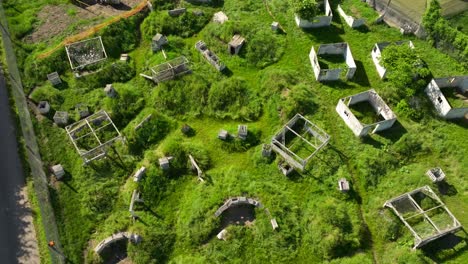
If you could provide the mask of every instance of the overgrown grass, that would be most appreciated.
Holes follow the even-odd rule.
[[[77,103],[86,102],[92,111],[107,109],[121,131],[132,140],[144,140],[132,132],[136,123],[153,110],[159,121],[151,125],[156,130],[135,152],[125,145],[116,145],[117,153],[109,149],[109,158],[84,167],[63,129],[54,126],[49,118],[36,122],[45,165],[61,163],[67,172],[65,179],[53,186],[52,196],[66,256],[76,263],[97,261],[92,249],[101,240],[115,232],[128,230],[141,234],[144,241],[139,245],[129,245],[129,256],[137,263],[147,263],[151,260],[187,263],[224,262],[321,263],[371,263],[374,258],[380,263],[415,263],[427,261],[435,256],[411,251],[412,237],[397,219],[381,207],[386,200],[431,182],[423,173],[429,168],[441,165],[456,192],[441,197],[464,225],[468,224],[465,172],[468,168],[466,136],[466,123],[439,120],[430,108],[424,109],[422,121],[416,122],[404,117],[398,117],[399,124],[388,131],[358,140],[334,111],[338,99],[373,88],[387,101],[383,92],[389,84],[380,80],[369,53],[376,42],[402,40],[399,31],[383,25],[369,24],[368,30],[353,30],[342,24],[337,15],[330,28],[305,31],[298,29],[285,1],[275,0],[267,1],[272,12],[288,34],[275,34],[268,30],[272,20],[260,1],[243,1],[225,0],[223,9],[231,21],[221,25],[210,22],[198,32],[181,36],[180,32],[167,31],[169,43],[165,50],[169,60],[183,54],[190,60],[193,73],[157,86],[137,75],[164,61],[163,54],[151,52],[149,37],[155,32],[142,32],[130,55],[130,66],[136,70],[129,78],[113,85],[121,97],[114,99],[105,97],[101,83],[75,79],[66,67],[61,76],[65,85],[54,88],[39,78],[34,100],[49,99],[54,110],[72,110]],[[305,172],[285,177],[277,170],[278,156],[268,160],[260,156],[261,143],[267,143],[278,129],[298,111],[331,135],[330,144],[311,160]],[[315,81],[308,56],[311,46],[348,41],[357,65],[355,78],[349,82],[319,83]],[[228,228],[229,238],[227,242],[217,240],[215,236],[220,224],[213,214],[226,198],[240,195],[258,198],[278,222],[280,229],[274,232],[264,211],[257,208],[255,224],[251,227],[233,226]],[[412,40],[435,76],[463,75],[465,71],[460,64],[423,41],[409,37],[404,37]],[[237,145],[239,141],[222,142],[215,137],[221,128],[235,134],[240,123],[247,124],[255,140],[249,145]],[[227,66],[228,71],[219,74],[195,49],[194,44],[200,39],[205,41]],[[132,191],[139,188],[145,198],[145,205],[137,205],[139,220],[133,224],[127,211]],[[240,33],[248,40],[238,56],[228,55],[226,43],[234,33]],[[189,168],[187,156],[190,152],[199,162],[205,174],[205,183],[200,183]],[[465,250],[453,255],[443,250],[442,261],[461,264],[468,256]],[[176,158],[168,173],[159,169],[158,158],[171,154]],[[337,189],[337,180],[343,176],[351,182],[352,192],[342,195]],[[141,183],[135,184],[130,175],[143,165],[149,168]],[[265,39],[274,44],[275,52],[251,47]],[[185,3],[189,13],[198,8],[209,14],[219,9]],[[194,129],[194,136],[185,137],[179,129],[185,122]],[[163,10],[150,15],[152,20],[168,12]],[[366,11],[362,16],[371,20],[375,13]],[[267,60],[257,63],[255,57],[263,54]],[[159,125],[167,122],[168,129],[160,130]],[[140,29],[148,31],[144,21]]]

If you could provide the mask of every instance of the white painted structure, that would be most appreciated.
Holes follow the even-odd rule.
[[[343,70],[346,70],[346,80],[353,78],[356,70],[356,65],[349,46],[346,42],[341,43],[321,44],[316,53],[313,45],[309,55],[309,57],[314,74],[317,81],[336,81],[341,79],[341,74]],[[335,69],[322,69],[319,63],[320,56],[325,56],[327,55],[342,55],[343,59],[346,64],[346,69],[339,68]]]
[[[319,3],[324,10],[325,12],[326,13],[322,16],[317,16],[311,21],[304,19],[300,18],[296,13],[295,15],[295,21],[298,27],[306,29],[312,28],[316,28],[330,26],[333,16],[331,7],[328,0],[325,0],[321,3]]]
[[[381,43],[377,43],[375,44],[373,50],[372,48],[371,54],[373,61],[376,67],[378,73],[381,78],[382,79],[386,78],[387,71],[383,66],[381,60],[381,54],[384,49],[389,45],[393,43],[387,42],[383,42]],[[410,41],[399,41],[392,44],[399,45],[408,44],[411,49],[414,49],[414,44]]]
[[[340,99],[336,107],[336,111],[345,122],[347,126],[351,129],[356,136],[360,137],[368,135],[370,133],[375,133],[392,127],[395,122],[397,118],[393,111],[389,107],[377,93],[374,89],[373,89],[354,95]],[[353,114],[349,106],[355,104],[367,101],[374,109],[377,115],[380,115],[384,120],[371,124],[367,124],[361,123],[357,117]]]
[[[365,23],[366,22],[365,19],[359,18],[355,18],[351,16],[346,14],[344,10],[342,9],[341,5],[338,5],[337,10],[340,15],[351,28],[355,28],[363,26]]]
[[[432,79],[425,89],[425,92],[434,106],[438,115],[446,119],[467,118],[468,116],[468,76],[457,76],[459,77],[454,77],[438,78]],[[464,100],[466,107],[461,107],[455,108],[451,106],[449,102],[442,92],[442,88],[446,90],[451,89],[457,94],[459,100]]]

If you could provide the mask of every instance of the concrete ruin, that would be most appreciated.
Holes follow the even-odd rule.
[[[200,52],[209,63],[219,71],[221,71],[225,69],[225,65],[224,64],[219,58],[219,57],[207,48],[206,43],[200,40],[195,44],[195,48]]]
[[[428,243],[448,234],[456,232],[462,228],[461,224],[429,186],[425,186],[406,193],[385,202],[384,207],[391,208],[413,235],[414,237],[414,249],[420,248]]]
[[[151,68],[152,77],[142,76],[150,79],[156,83],[159,83],[170,80],[182,75],[191,73],[191,69],[189,67],[189,61],[183,56],[174,59],[155,66]]]
[[[272,152],[272,149],[271,144],[263,144],[262,147],[262,156],[265,157],[270,157]]]
[[[319,9],[325,11],[324,15],[320,16],[317,16],[311,21],[304,19],[300,18],[296,13],[295,15],[295,21],[298,27],[306,29],[312,28],[316,28],[330,26],[333,16],[331,7],[328,0],[324,0],[323,2],[319,2]]]
[[[229,54],[233,55],[237,55],[244,44],[245,43],[245,39],[239,35],[237,34],[235,35],[234,35],[232,39],[228,44],[228,50]]]
[[[100,36],[94,38],[72,43],[65,46],[66,51],[72,71],[77,71],[81,70],[88,65],[95,64],[104,60],[108,58],[101,38]]]
[[[425,92],[434,106],[438,115],[445,119],[468,118],[468,74],[467,76],[449,77],[432,79],[425,89]]]
[[[84,118],[90,115],[89,109],[88,105],[87,107],[84,103],[80,103],[75,106],[75,109],[80,119]]]
[[[227,140],[229,136],[229,135],[228,131],[227,131],[223,129],[219,131],[218,135],[218,139],[223,140]]]
[[[159,33],[157,33],[152,39],[151,47],[153,52],[157,52],[157,51],[161,50],[164,45],[168,44],[168,42],[167,38],[163,35]]]
[[[217,210],[214,215],[215,217],[219,217],[222,213],[231,207],[241,205],[250,205],[261,208],[263,207],[261,203],[257,200],[251,198],[243,197],[234,197],[226,200],[224,204],[220,207]]]
[[[215,13],[213,17],[213,22],[220,23],[218,24],[222,24],[227,21],[228,21],[228,17],[227,16],[224,12],[220,11],[216,13]]]
[[[278,32],[279,26],[279,22],[273,21],[275,22],[272,22],[271,26],[271,30],[276,32],[277,30]]]
[[[50,82],[53,86],[59,85],[63,82],[62,81],[58,73],[56,72],[52,72],[54,73],[47,74],[47,77]]]
[[[297,113],[293,118],[284,125],[273,137],[271,143],[272,150],[281,156],[290,167],[303,171],[312,157],[316,155],[318,151],[328,144],[330,136],[317,126],[301,115]]]
[[[183,14],[186,12],[186,8],[175,8],[177,9],[168,10],[168,14],[173,17],[182,15]]]
[[[112,84],[107,84],[105,88],[104,87],[104,91],[107,97],[113,98],[117,96],[117,93],[115,89],[114,89]]]
[[[134,128],[135,131],[139,129],[146,123],[150,121],[152,117],[152,114],[147,115],[144,119],[143,117],[143,120],[138,123]]]
[[[44,115],[48,113],[49,113],[50,109],[50,104],[46,101],[40,101],[37,106],[37,108],[40,114]]]
[[[197,172],[197,176],[199,181],[204,182],[203,176],[203,172],[195,160],[192,155],[189,154],[189,158],[191,165],[191,169]]]
[[[440,167],[436,167],[436,168],[429,169],[426,173],[426,174],[431,180],[431,181],[435,183],[444,181],[446,176],[445,174]]]
[[[361,93],[340,99],[339,100],[336,109],[337,112],[347,125],[353,132],[356,136],[361,137],[368,135],[370,133],[374,133],[388,129],[393,126],[397,118],[395,114],[377,93],[374,89],[372,89]],[[366,102],[370,104],[375,112],[378,121],[370,124],[362,123],[355,115],[349,107],[356,104]]]
[[[120,232],[116,234],[113,234],[100,242],[94,249],[94,250],[97,254],[101,254],[105,248],[116,242],[123,240],[127,240],[134,244],[137,244],[141,242],[142,238],[138,235],[133,233],[125,232]]]
[[[119,60],[123,62],[128,62],[129,58],[130,58],[128,54],[121,54],[120,59]]]
[[[193,133],[193,128],[188,125],[189,124],[184,124],[181,129],[181,132],[185,135],[191,135],[189,134]]]
[[[371,55],[374,63],[376,67],[378,73],[381,78],[382,79],[386,78],[387,71],[383,66],[382,62],[381,61],[381,55],[383,50],[388,46],[392,44],[396,45],[400,45],[407,44],[412,49],[414,49],[414,45],[413,45],[412,41],[399,41],[394,43],[386,42],[376,43],[373,48],[371,52]]]
[[[362,26],[365,25],[366,20],[362,18],[355,18],[352,16],[346,14],[346,12],[342,9],[341,5],[338,5],[337,8],[338,12],[343,19],[345,20],[346,24],[352,28],[357,28]]]
[[[133,177],[133,181],[135,182],[139,182],[143,176],[144,176],[146,171],[146,167],[142,166],[141,168],[137,170]]]
[[[132,194],[130,203],[129,208],[130,215],[134,220],[138,217],[135,212],[135,203],[142,203],[144,202],[142,198],[141,200],[140,193],[136,190],[134,190]]]
[[[65,175],[65,171],[62,165],[60,164],[59,164],[51,167],[51,171],[54,176],[55,176],[57,180],[61,180],[64,175]]]
[[[356,65],[349,46],[346,42],[341,43],[323,44],[319,46],[317,53],[315,51],[314,47],[312,46],[309,57],[316,80],[321,82],[324,81],[335,81],[343,79],[350,80],[354,76],[356,69]],[[326,59],[329,58],[335,60],[337,59],[343,62],[343,68],[329,67]],[[344,79],[342,75],[346,70],[346,76],[345,74]]]
[[[107,149],[117,141],[122,139],[122,135],[109,116],[106,111],[102,110],[65,128],[69,137],[77,151],[86,165],[92,161],[104,158],[107,154]]]
[[[246,140],[248,133],[248,129],[247,125],[238,125],[238,138],[240,138],[242,140]]]
[[[69,117],[68,112],[64,111],[56,111],[53,117],[54,123],[61,126],[69,124],[68,123],[68,121]]]
[[[174,158],[170,156],[168,157],[164,157],[159,159],[159,164],[161,169],[164,170],[168,170],[170,167],[170,161]]]
[[[340,180],[339,178],[338,185],[338,189],[342,192],[348,192],[350,190],[349,183],[345,178],[341,178]]]

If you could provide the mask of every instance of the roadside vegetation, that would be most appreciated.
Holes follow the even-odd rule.
[[[128,256],[134,263],[238,263],[244,261],[256,263],[443,263],[465,263],[468,258],[466,235],[460,234],[462,241],[454,250],[443,250],[433,246],[412,252],[413,237],[396,216],[382,206],[386,200],[426,184],[435,190],[462,224],[468,227],[468,207],[467,184],[464,173],[468,170],[467,120],[445,121],[438,118],[422,90],[430,77],[467,75],[466,61],[454,59],[423,40],[401,35],[398,30],[374,22],[376,14],[369,8],[360,14],[369,21],[364,29],[354,30],[345,25],[335,10],[332,27],[303,31],[295,25],[292,2],[281,0],[266,1],[268,7],[287,33],[276,33],[270,30],[272,19],[262,1],[225,0],[213,5],[193,5],[183,1],[152,1],[156,9],[121,21],[99,32],[110,58],[102,64],[101,72],[81,78],[74,78],[63,48],[44,60],[36,56],[48,48],[44,42],[33,44],[21,43],[21,38],[34,28],[24,29],[15,20],[29,21],[44,4],[58,4],[62,1],[22,1],[18,6],[7,0],[6,7],[16,45],[16,50],[26,92],[34,102],[49,100],[52,109],[48,117],[33,119],[46,169],[49,165],[62,164],[67,173],[60,183],[51,178],[50,191],[65,256],[73,263],[102,263],[92,249],[103,239],[118,231],[139,233],[143,239],[139,245],[127,244]],[[261,156],[262,143],[269,143],[273,134],[296,113],[301,113],[331,135],[331,141],[310,163],[305,172],[284,177],[277,168],[278,156],[268,159]],[[56,110],[67,111],[74,117],[78,103],[85,103],[93,113],[105,109],[127,140],[110,149],[107,158],[85,166],[63,129],[53,124],[52,116]],[[335,111],[338,99],[371,89],[375,89],[398,115],[398,121],[391,130],[362,139],[356,138]],[[319,83],[315,81],[308,56],[311,46],[348,41],[358,68],[355,77],[347,82]],[[212,216],[225,199],[234,196],[256,197],[279,223],[279,230],[272,230],[269,218],[262,209],[255,209],[255,223],[250,226],[228,226],[228,241],[217,240],[216,235],[220,230],[220,219]],[[165,61],[162,52],[151,52],[151,38],[162,31],[170,42],[163,48],[169,60],[184,55],[189,60],[192,73],[157,85],[138,75]],[[387,80],[380,80],[370,55],[374,43],[384,41],[392,42],[411,39],[415,46],[414,53],[399,47],[389,47],[383,60],[393,71]],[[217,54],[228,68],[222,73],[215,70],[193,46],[199,40],[205,41],[210,50]],[[428,168],[443,167],[451,191],[442,195],[424,174]],[[249,135],[246,141],[235,139],[221,141],[216,138],[219,130],[224,129],[235,136],[238,124],[248,124]],[[234,34],[241,34],[247,41],[237,57],[227,54],[227,44]],[[144,204],[136,204],[137,220],[134,224],[127,209],[134,188],[142,193]],[[194,157],[205,174],[205,183],[199,182],[188,161],[189,153]],[[351,192],[344,194],[337,191],[337,180],[344,177],[351,182]],[[58,71],[64,83],[54,88],[45,76],[54,71]],[[157,161],[164,156],[174,156],[170,171],[162,171]],[[225,24],[211,22],[212,15],[221,9],[230,17]],[[187,13],[175,18],[167,16],[167,8],[187,7]],[[148,170],[140,183],[134,183],[132,174],[143,165]],[[107,98],[102,88],[111,82],[119,95],[115,98]],[[193,134],[187,136],[179,130],[185,123],[194,129]],[[134,127],[150,114],[153,118],[138,131]],[[118,62],[121,53],[129,53],[129,63]],[[27,10],[26,2],[35,7],[22,15],[13,9]],[[194,16],[193,11],[203,11],[202,16]],[[58,36],[50,42],[58,43],[62,38]],[[339,1],[331,1],[334,8]]]

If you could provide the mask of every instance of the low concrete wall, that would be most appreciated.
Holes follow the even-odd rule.
[[[450,88],[454,89],[458,88],[462,91],[468,90],[468,76],[462,76],[460,77],[454,77],[440,78],[432,79],[425,89],[425,92],[434,106],[438,115],[446,119],[452,119],[463,118],[468,115],[468,107],[457,108],[453,108],[443,94],[441,89],[445,89]]]
[[[365,23],[365,19],[358,19],[351,16],[347,15],[341,7],[339,4],[337,10],[340,15],[351,28],[355,28],[363,26]]]
[[[313,21],[302,19],[297,15],[295,15],[295,20],[298,27],[307,29],[312,28],[316,28],[330,26],[333,16],[332,12],[331,7],[328,0],[324,0],[324,6],[325,14],[324,16],[320,16],[314,17]]]

